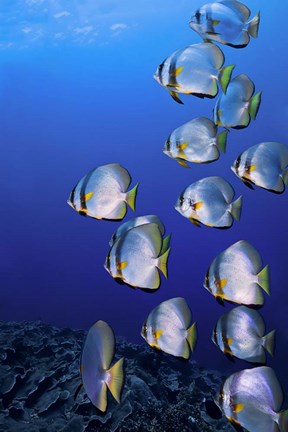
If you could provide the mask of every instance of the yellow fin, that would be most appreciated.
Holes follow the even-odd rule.
[[[176,77],[183,71],[184,67],[185,66],[181,66],[181,67],[176,68],[174,76]]]
[[[202,207],[203,203],[204,202],[199,201],[201,202],[198,202],[194,204],[193,203],[193,208],[194,210],[198,210]]]
[[[110,391],[117,402],[120,403],[121,394],[124,383],[124,373],[123,368],[124,358],[122,358],[112,366],[107,372],[107,379],[106,383]]]
[[[230,347],[231,343],[233,342],[233,338],[228,338],[227,341],[228,346]]]
[[[157,341],[161,336],[163,334],[163,330],[161,329],[159,329],[154,332],[153,333],[154,336]]]
[[[188,146],[189,142],[188,141],[181,144],[177,144],[178,149],[183,150]]]
[[[244,404],[240,403],[236,404],[235,404],[232,406],[233,410],[234,413],[238,413],[242,411],[244,408]]]
[[[249,167],[249,172],[256,170],[256,165],[252,165],[250,166]]]
[[[169,93],[171,96],[177,103],[182,104],[183,104],[183,103],[179,97],[178,93],[174,91],[169,91]],[[168,86],[171,87],[171,85]]]
[[[213,27],[219,24],[220,22],[220,20],[212,20],[212,25]]]
[[[82,201],[86,202],[91,199],[94,194],[94,192],[90,192],[86,194],[85,194],[83,198],[82,197]]]
[[[195,225],[195,226],[200,227],[201,227],[201,226],[200,222],[196,219],[192,217],[188,219],[190,220],[189,221]]]
[[[160,348],[158,344],[154,343],[151,343],[149,344],[151,348],[155,348],[159,350],[160,350]]]
[[[190,168],[190,166],[186,163],[187,162],[181,159],[177,158],[176,161],[182,166],[186,168]]]
[[[126,261],[124,261],[117,264],[117,270],[122,270],[126,268],[128,264],[128,262]]]
[[[217,280],[216,282],[216,286],[219,290],[220,287],[220,289],[224,288],[227,284],[227,279],[225,278],[223,279]]]

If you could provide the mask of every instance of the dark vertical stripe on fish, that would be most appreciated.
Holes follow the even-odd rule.
[[[232,355],[232,352],[229,346],[227,335],[228,331],[229,315],[225,315],[227,316],[223,316],[221,320],[221,333],[224,350],[224,353]]]
[[[69,199],[71,204],[74,209],[76,209],[76,206],[74,202],[75,196],[75,192],[77,185],[76,185],[71,192],[70,197]]]
[[[86,193],[86,189],[90,179],[94,172],[94,170],[92,170],[86,175],[81,186],[79,194],[80,202],[80,209],[79,213],[86,216],[87,212],[84,210],[87,210],[87,204],[85,198]]]

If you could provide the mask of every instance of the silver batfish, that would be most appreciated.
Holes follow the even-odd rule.
[[[194,351],[197,337],[196,323],[191,325],[191,312],[184,298],[178,297],[163,302],[151,311],[147,319],[142,328],[141,335],[151,347],[159,349],[167,353],[177,357],[182,357],[186,359],[190,357],[191,350]]]
[[[276,142],[264,142],[251,147],[239,155],[239,156],[234,162],[231,168],[234,173],[249,187],[253,189],[252,184],[276,193],[283,193],[285,189],[285,186],[288,186],[288,148],[286,145]]]
[[[280,412],[284,399],[283,392],[274,371],[269,367],[263,366],[234,373],[225,381],[215,401],[229,421],[230,421],[237,431],[242,431],[241,427],[250,432],[288,432],[288,410]]]
[[[144,225],[136,226],[127,231],[114,243],[107,256],[106,261],[104,266],[113,278],[119,279],[123,282],[133,287],[148,289],[157,289],[160,285],[160,277],[158,269],[167,277],[167,262],[170,251],[170,247],[163,253],[163,241],[161,233],[157,224],[153,223],[149,223]]]
[[[227,89],[226,94],[222,94],[217,101],[214,110],[214,121],[217,126],[222,126],[222,127],[239,129],[247,127],[249,125],[251,118],[255,121],[261,102],[262,91],[259,92],[254,95],[255,88],[254,84],[246,74],[240,74],[231,81]]]
[[[216,96],[218,92],[218,81],[224,93],[231,79],[231,75],[235,65],[223,67],[224,61],[224,55],[219,47],[208,43],[200,43],[185,47],[174,52],[158,66],[157,70],[154,75],[155,80],[162,86],[168,90],[170,94],[178,103],[182,103],[179,97],[179,93],[194,95],[200,97],[208,97],[212,98]]]
[[[225,354],[239,358],[250,362],[261,363],[266,363],[266,356],[264,347],[272,356],[274,352],[275,336],[275,330],[265,335],[265,324],[263,319],[257,311],[246,307],[247,306],[238,306],[220,317],[212,333],[212,340],[219,349]]]
[[[225,300],[232,302],[249,306],[256,305],[261,307],[264,303],[264,298],[262,288],[268,294],[270,294],[270,289],[269,266],[262,267],[262,260],[260,255],[256,249],[248,242],[244,240],[240,240],[221,253],[214,259],[209,268],[205,277],[204,286],[215,298],[221,302]]]
[[[189,167],[187,162],[200,163],[207,163],[212,162],[218,159],[220,155],[219,149],[224,153],[226,149],[226,142],[228,131],[226,130],[217,134],[217,127],[210,119],[203,117],[198,117],[186,123],[174,130],[166,141],[163,151],[165,154],[174,159],[182,166]]]
[[[126,203],[135,211],[135,201],[137,192],[138,184],[128,192],[127,190],[131,182],[131,177],[127,170],[117,163],[113,163],[97,167],[84,176],[73,189],[67,202],[75,210],[80,214],[84,216],[89,216],[98,219],[119,220],[123,219],[126,213],[127,209]]]
[[[189,24],[192,29],[199,34],[199,36],[206,41],[212,41],[238,48],[246,47],[250,40],[250,36],[257,38],[260,21],[260,15],[259,11],[250,21],[249,18],[251,13],[248,7],[238,1],[228,0],[220,0],[214,2],[205,4],[198,9],[192,17]]]
[[[239,221],[241,213],[242,201],[241,195],[236,201],[232,202],[234,195],[234,190],[230,184],[224,179],[220,177],[214,176],[205,178],[204,178],[192,184],[185,189],[176,202],[175,209],[183,216],[187,218],[198,227],[201,223],[208,226],[218,228],[226,228],[231,227],[233,223],[233,219]]]
[[[119,359],[111,368],[111,363],[113,359],[115,351],[115,337],[112,329],[106,322],[99,320],[90,328],[86,338],[82,353],[80,370],[81,370],[82,383],[89,398],[93,405],[103,412],[105,412],[107,407],[107,386],[116,400],[120,404],[121,393],[124,383],[124,375],[123,366],[124,358]]]

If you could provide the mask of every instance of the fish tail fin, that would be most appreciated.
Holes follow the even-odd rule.
[[[274,354],[275,348],[275,330],[272,330],[271,332],[266,335],[262,338],[264,347],[271,356],[275,355]]]
[[[219,149],[224,153],[226,152],[226,150],[227,136],[229,131],[227,130],[225,130],[223,131],[217,135],[216,139],[216,143]]]
[[[139,183],[138,183],[134,186],[135,187],[126,193],[126,198],[125,200],[126,202],[133,211],[135,211],[135,203],[137,194],[137,190],[139,185]]]
[[[163,239],[162,246],[160,254],[162,255],[163,254],[169,249],[171,237],[171,234],[168,235]]]
[[[288,186],[288,168],[285,168],[282,173],[282,178],[285,185]]]
[[[270,295],[270,280],[269,269],[269,265],[267,264],[258,274],[258,282],[259,284],[268,295]]]
[[[249,107],[248,109],[249,113],[253,120],[255,120],[260,106],[261,102],[262,91],[261,91],[257,93],[250,99],[249,103]]]
[[[235,65],[230,65],[220,69],[219,76],[219,82],[224,93],[225,95],[228,86],[230,82],[232,73],[235,67]]]
[[[196,323],[197,322],[193,323],[191,327],[187,330],[187,340],[192,352],[194,351],[197,340],[197,332]]]
[[[239,222],[241,216],[242,204],[242,196],[241,196],[231,204],[231,213],[235,220]]]
[[[168,259],[171,248],[168,248],[158,259],[157,266],[161,271],[167,280],[168,275],[167,266]]]
[[[279,418],[278,425],[279,423],[280,432],[287,432],[288,428],[288,410],[286,410],[279,413]]]
[[[120,403],[121,394],[124,383],[124,374],[123,367],[124,357],[118,361],[107,371],[108,377],[109,378],[105,381],[110,391],[117,402]]]
[[[247,23],[248,25],[248,32],[253,38],[257,38],[258,37],[258,33],[260,21],[260,12],[258,12],[254,17],[254,18]]]

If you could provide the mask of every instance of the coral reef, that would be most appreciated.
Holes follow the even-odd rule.
[[[116,359],[125,356],[126,381],[123,392],[121,404],[117,404],[112,397],[108,396],[108,410],[103,414],[92,405],[82,388],[75,401],[74,396],[80,383],[79,364],[82,347],[86,334],[83,330],[59,329],[40,322],[0,322],[0,431],[11,432],[132,432],[175,432],[179,431],[184,432],[230,432],[235,431],[225,418],[218,420],[211,420],[206,414],[203,407],[203,399],[212,397],[224,378],[216,372],[202,369],[193,361],[186,362],[161,353],[155,352],[147,345],[136,345],[129,343],[123,338],[117,338],[117,348]]]

